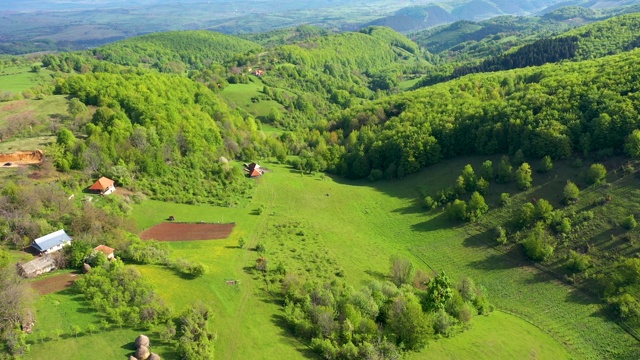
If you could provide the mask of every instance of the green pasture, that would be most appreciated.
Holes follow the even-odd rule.
[[[19,93],[47,81],[51,72],[47,70],[42,70],[38,73],[32,72],[30,67],[18,66],[8,67],[0,69],[0,92],[6,92]]]
[[[269,115],[274,110],[280,112],[284,111],[284,107],[275,101],[266,99],[265,96],[262,92],[264,85],[256,76],[249,76],[255,81],[247,84],[230,84],[221,92],[221,96],[234,105],[245,110],[256,117]]]
[[[0,102],[0,126],[13,118],[16,118],[22,116],[31,116],[38,120],[43,121],[52,118],[64,118],[68,116],[67,110],[67,100],[65,96],[59,95],[51,95],[39,100],[29,99],[16,100],[4,102]]]
[[[508,256],[494,247],[490,227],[514,209],[497,207],[500,192],[518,193],[514,185],[491,185],[487,201],[493,210],[479,223],[465,226],[453,224],[441,212],[425,212],[420,199],[452,184],[466,163],[471,163],[478,173],[484,157],[468,157],[440,163],[402,180],[371,183],[364,181],[353,182],[324,175],[303,175],[284,166],[269,164],[271,171],[259,179],[250,203],[244,208],[224,208],[208,206],[182,205],[150,201],[134,206],[133,215],[141,231],[173,215],[177,221],[236,222],[236,227],[228,240],[177,242],[168,244],[174,258],[185,258],[207,264],[208,272],[200,278],[187,279],[164,267],[145,265],[136,267],[154,286],[159,294],[177,313],[199,299],[214,307],[215,317],[210,325],[217,332],[216,357],[226,359],[315,358],[307,347],[290,336],[283,321],[281,305],[272,294],[278,285],[253,274],[252,269],[259,254],[252,250],[257,243],[264,243],[269,266],[285,265],[286,269],[311,279],[328,279],[339,275],[356,288],[373,279],[386,280],[391,255],[410,257],[417,268],[445,270],[454,281],[467,274],[486,288],[496,308],[517,315],[495,312],[487,317],[475,317],[470,329],[451,339],[442,339],[432,343],[423,352],[409,354],[410,359],[435,358],[487,358],[585,359],[632,358],[638,343],[614,323],[602,315],[602,306],[594,299],[551,278],[522,258],[515,246]],[[578,177],[584,169],[558,165],[559,170],[544,175],[534,174],[534,186],[530,191],[514,195],[514,207],[533,196],[548,198],[557,206],[566,177]],[[130,332],[108,332],[114,344],[128,344]],[[39,301],[38,316],[50,312],[50,295]],[[77,348],[86,337],[63,339]],[[88,321],[95,321],[95,315],[80,313]],[[247,242],[244,249],[237,247],[241,238]],[[227,280],[239,280],[239,285],[227,285]],[[40,344],[33,344],[33,351],[43,351]],[[71,295],[61,295],[72,301],[81,301]]]
[[[499,311],[495,311],[489,316],[484,316],[474,319],[471,327],[464,332],[459,334],[452,338],[438,340],[430,343],[424,353],[409,353],[408,360],[428,358],[444,360],[465,359],[483,360],[506,359],[567,359],[571,357],[562,345],[556,341],[548,334],[524,320],[512,315]]]
[[[39,359],[52,359],[63,354],[65,359],[116,359],[131,355],[135,350],[133,342],[140,333],[149,334],[152,340],[152,351],[161,354],[173,355],[172,349],[158,340],[158,336],[155,332],[138,329],[110,327],[106,328],[101,327],[101,316],[79,295],[68,289],[55,293],[42,296],[37,300],[36,329],[33,334],[29,335],[28,340],[31,345],[30,358]],[[78,326],[80,331],[76,334],[73,330],[74,326]],[[90,324],[95,326],[96,330],[90,328]]]

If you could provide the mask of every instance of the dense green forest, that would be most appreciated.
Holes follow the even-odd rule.
[[[214,63],[222,63],[232,58],[238,54],[243,54],[250,51],[259,51],[262,47],[254,43],[232,36],[209,31],[182,31],[167,33],[156,33],[132,38],[98,48],[93,53],[96,58],[122,65],[136,66],[140,64],[146,64],[165,72],[182,73],[186,69],[203,69]]]
[[[640,34],[640,16],[636,13],[618,16],[574,29],[556,37],[546,37],[502,53],[486,46],[480,47],[491,52],[485,52],[484,56],[493,55],[477,64],[471,61],[452,70],[450,65],[435,73],[422,79],[420,85],[427,85],[473,73],[497,71],[532,66],[537,66],[569,59],[576,60],[592,59],[630,50],[638,46]],[[480,40],[493,31],[500,33],[507,31],[529,32],[537,36],[541,36],[540,30],[527,26],[523,26],[521,21],[519,30],[512,21],[512,26],[485,25],[476,31],[459,36],[465,40],[470,36],[477,36],[474,40]],[[502,49],[508,49],[515,44],[501,43]],[[463,47],[463,53],[467,56],[474,53]],[[495,35],[492,41],[500,39],[501,35]],[[476,25],[460,23],[459,26],[471,26]],[[546,31],[553,29],[552,25],[547,25]],[[567,13],[573,13],[570,8]],[[538,21],[534,25],[541,25]],[[446,74],[451,70],[451,75]]]

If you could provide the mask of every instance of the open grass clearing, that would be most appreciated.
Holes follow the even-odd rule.
[[[572,358],[563,346],[554,340],[551,336],[527,322],[515,316],[499,311],[495,311],[489,316],[483,316],[474,319],[470,328],[464,332],[452,338],[431,342],[424,353],[411,353],[407,356],[408,360],[429,358],[443,360],[466,359],[485,360],[502,359],[567,359]]]
[[[256,76],[249,76],[255,81],[247,84],[230,84],[221,92],[221,96],[234,105],[245,110],[256,117],[261,117],[269,115],[273,111],[282,112],[286,111],[283,106],[275,101],[268,99],[262,92],[264,85]]]
[[[38,73],[32,72],[30,67],[20,66],[14,66],[12,67],[7,67],[0,69],[0,92],[6,92],[19,93],[47,81],[50,77],[51,72],[47,70],[42,70]]]

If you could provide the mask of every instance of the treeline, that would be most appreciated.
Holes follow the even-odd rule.
[[[512,153],[521,149],[526,157],[541,158],[547,155],[553,158],[565,158],[576,152],[597,152],[612,153],[621,152],[625,139],[638,125],[638,107],[634,92],[640,80],[632,75],[640,64],[640,55],[636,52],[586,62],[551,65],[508,72],[475,75],[420,90],[386,98],[366,106],[354,107],[331,119],[324,133],[310,131],[306,133],[306,141],[317,156],[327,164],[326,170],[354,178],[361,178],[369,176],[373,179],[401,177],[443,159],[465,154],[483,154]]]
[[[143,191],[157,199],[181,202],[206,202],[220,204],[232,204],[249,189],[251,183],[245,179],[240,169],[218,160],[221,156],[253,159],[271,154],[271,146],[280,147],[273,139],[260,137],[255,119],[242,117],[235,113],[208,88],[185,77],[146,71],[124,74],[92,73],[60,79],[56,86],[56,93],[77,97],[82,103],[96,107],[90,122],[81,128],[87,140],[78,139],[66,129],[59,130],[57,142],[51,152],[57,168],[61,171],[87,169],[96,174],[110,174],[119,184]]]

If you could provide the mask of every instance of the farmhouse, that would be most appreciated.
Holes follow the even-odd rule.
[[[44,255],[46,256],[39,257],[31,261],[17,266],[19,275],[29,278],[33,278],[41,274],[55,270],[56,266],[53,257],[49,255]]]
[[[102,177],[96,181],[89,189],[90,190],[96,192],[97,192],[103,195],[107,195],[112,193],[116,190],[114,185],[115,181],[107,178],[106,177]]]
[[[59,230],[34,240],[31,246],[36,249],[40,253],[49,254],[60,250],[65,246],[70,244],[72,240],[66,233],[64,230]]]
[[[105,245],[100,245],[95,248],[94,247],[94,251],[99,252],[101,252],[106,255],[107,259],[110,260],[114,259],[114,249]]]
[[[260,177],[263,173],[263,172],[259,165],[255,163],[252,163],[248,165],[244,163],[245,171],[247,171],[249,175],[249,177],[255,178],[256,177]]]

